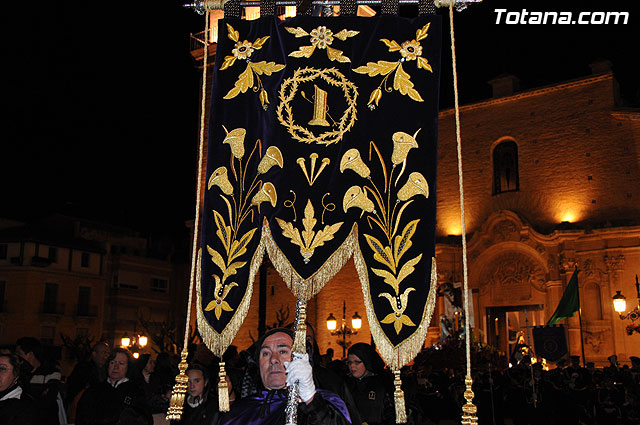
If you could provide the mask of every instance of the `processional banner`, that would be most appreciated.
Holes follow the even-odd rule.
[[[440,17],[429,15],[411,19],[394,16],[324,18],[303,16],[281,21],[271,16],[252,21],[229,18],[220,22],[212,94],[202,235],[201,279],[198,283],[198,327],[207,347],[220,356],[234,338],[249,309],[255,275],[265,252],[296,297],[305,302],[324,287],[352,255],[362,286],[369,324],[377,347],[388,364],[396,370],[411,360],[423,345],[435,302],[435,263],[436,165],[441,26]]]

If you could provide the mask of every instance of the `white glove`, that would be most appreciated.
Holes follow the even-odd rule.
[[[312,399],[316,391],[313,379],[312,367],[309,362],[309,357],[307,353],[303,355],[294,355],[293,361],[284,363],[287,373],[286,383],[290,387],[294,386],[297,381],[298,387],[298,393],[303,402],[307,402]]]

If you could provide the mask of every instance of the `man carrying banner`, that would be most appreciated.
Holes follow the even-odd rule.
[[[298,405],[297,421],[298,425],[345,425],[351,423],[347,409],[343,401],[336,395],[327,391],[316,389],[313,381],[312,368],[308,359],[308,355],[292,360],[293,332],[287,329],[273,329],[265,334],[257,345],[257,359],[262,390],[252,396],[241,399],[233,404],[230,411],[222,418],[220,425],[240,423],[251,425],[272,425],[283,424],[285,419],[285,409],[287,405],[287,387],[297,382],[299,395],[301,401]]]

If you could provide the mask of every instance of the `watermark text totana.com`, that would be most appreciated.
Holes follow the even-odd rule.
[[[495,24],[520,25],[592,25],[627,24],[629,20],[629,12],[597,11],[586,11],[580,12],[560,11],[528,11],[525,9],[518,11],[509,11],[506,9],[495,9],[496,17]]]

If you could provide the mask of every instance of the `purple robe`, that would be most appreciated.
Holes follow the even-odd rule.
[[[259,393],[245,398],[233,403],[230,411],[221,418],[219,425],[243,424],[250,425],[282,425],[285,421],[285,409],[287,402],[287,390],[264,390]],[[311,418],[315,415],[322,417],[323,424],[329,425],[351,424],[350,417],[344,401],[337,395],[328,391],[317,389],[313,400],[308,406],[303,403],[298,405],[298,424],[306,425],[305,417]],[[332,419],[330,423],[326,423],[327,418]],[[309,419],[309,424],[314,423],[313,419]]]

